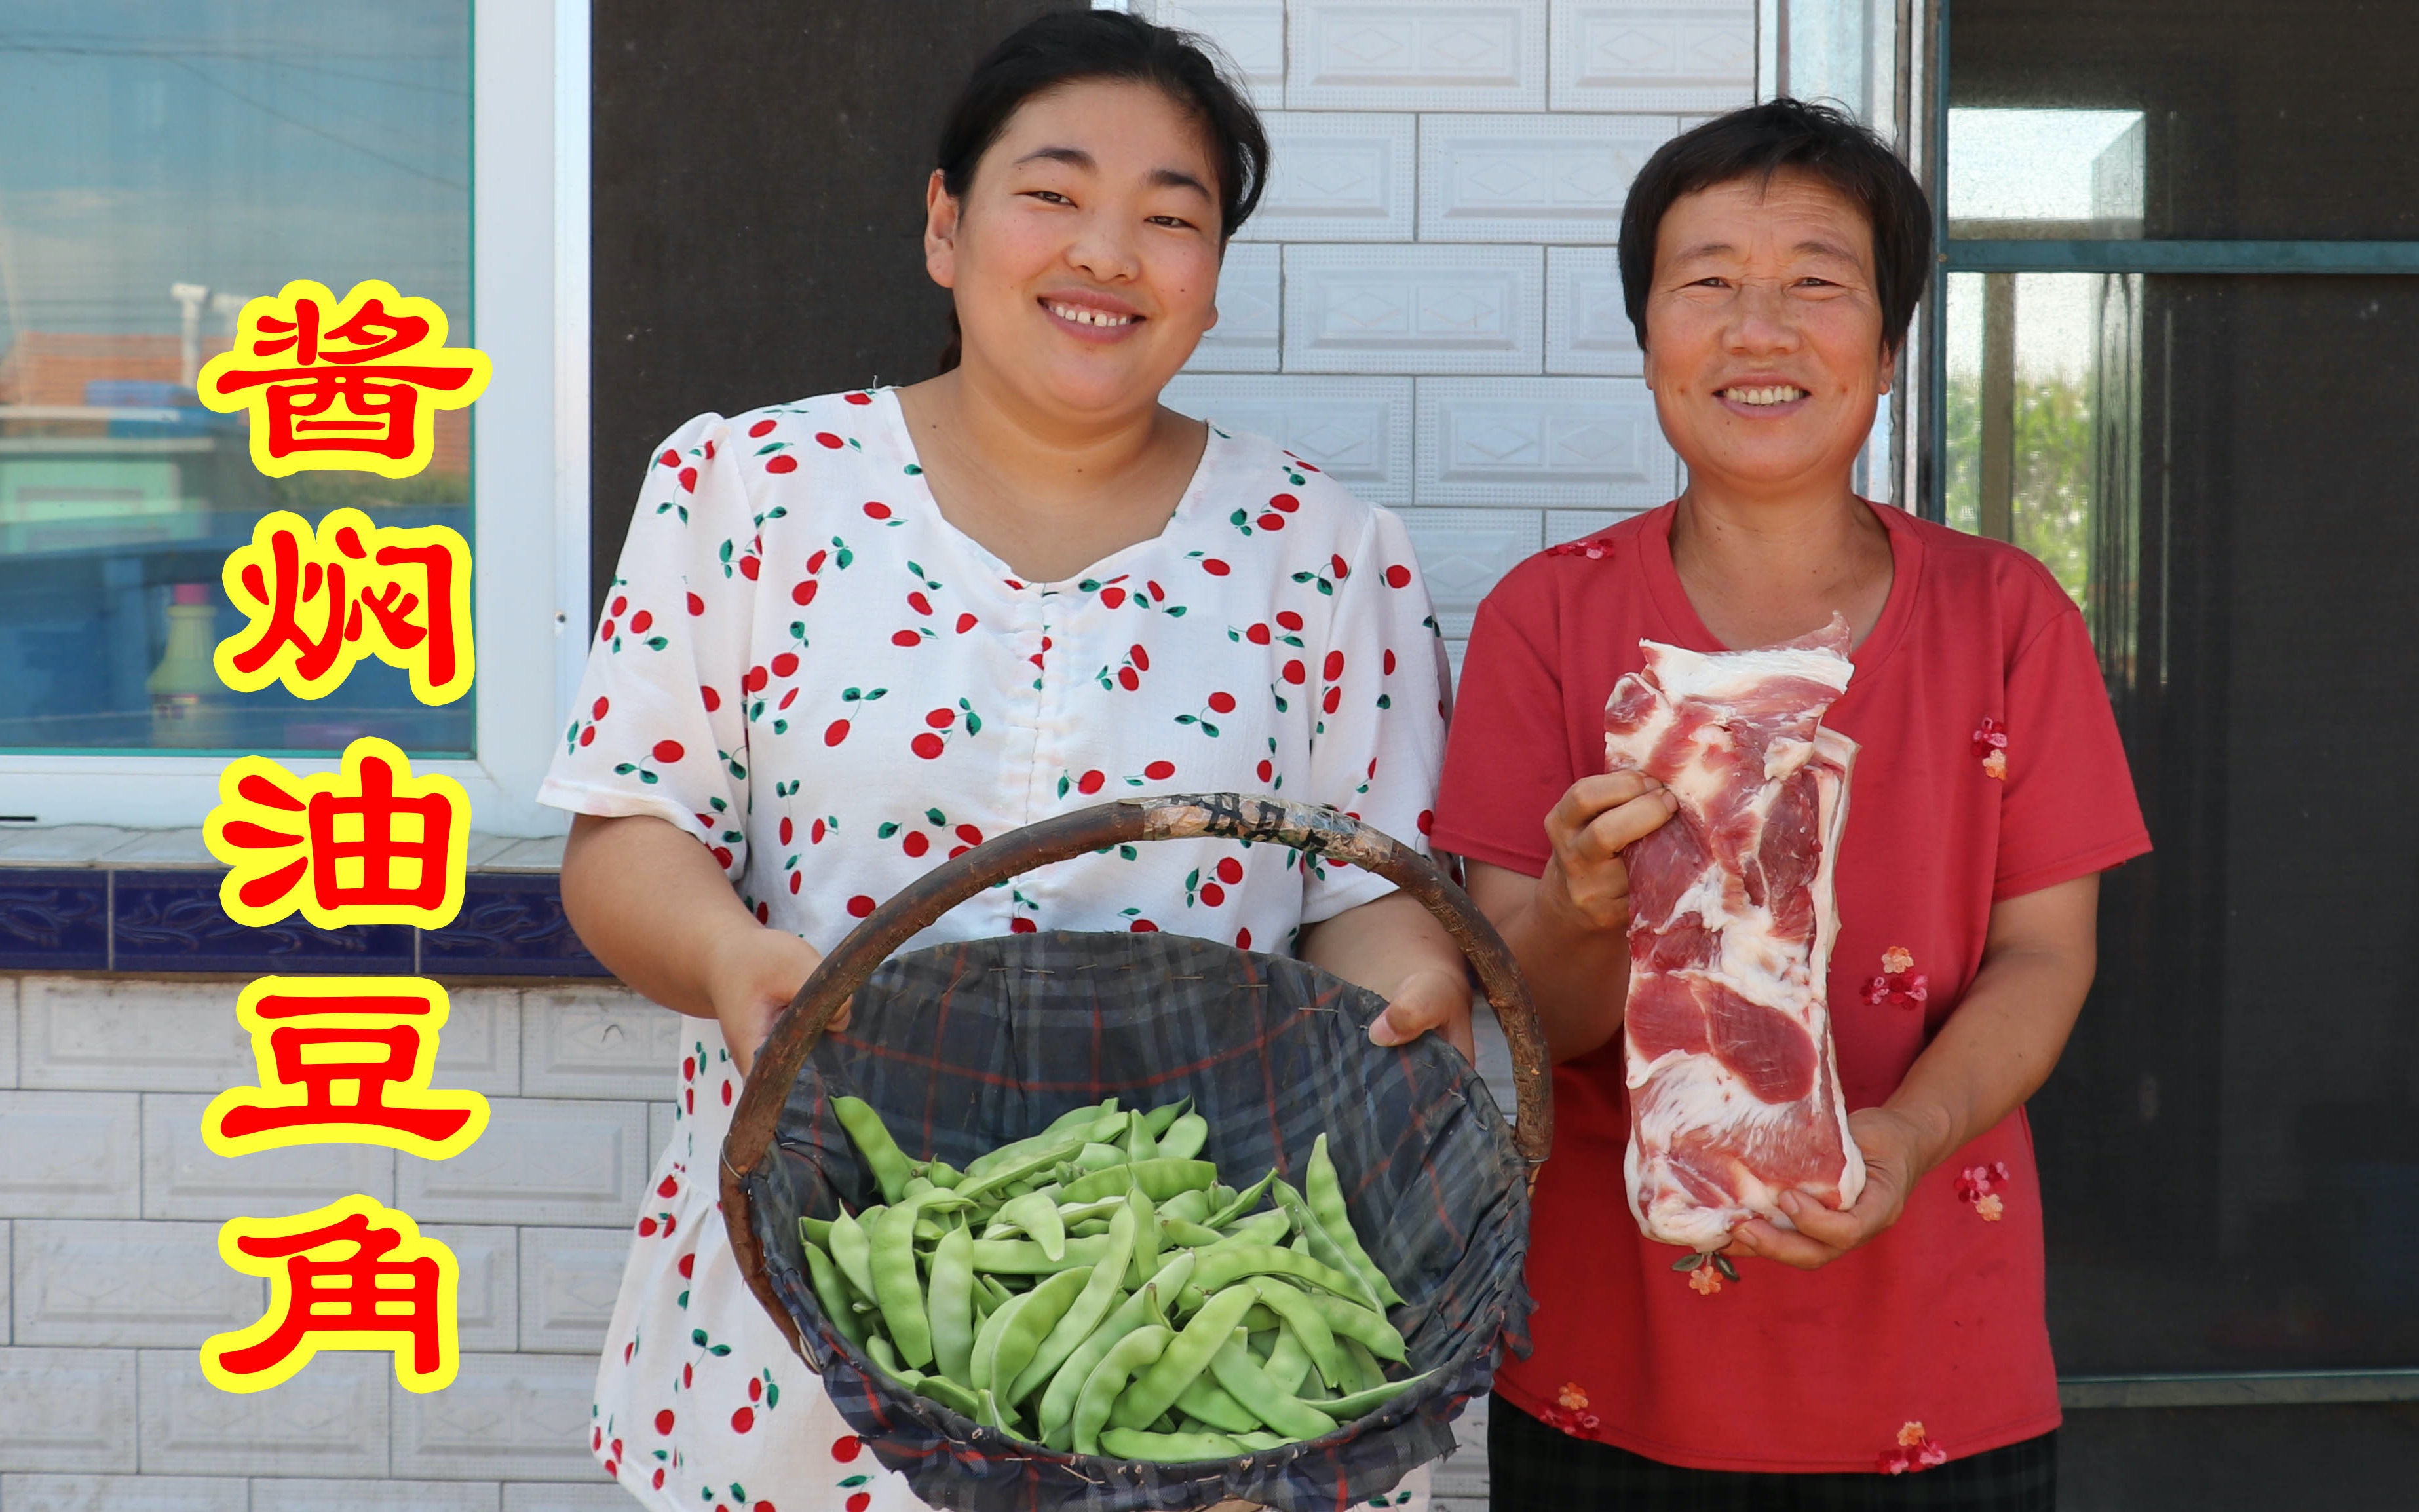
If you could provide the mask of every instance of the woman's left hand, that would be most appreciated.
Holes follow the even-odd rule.
[[[1803,1270],[1820,1269],[1894,1226],[1903,1212],[1908,1192],[1921,1172],[1918,1167],[1921,1141],[1916,1122],[1884,1106],[1857,1110],[1849,1117],[1849,1131],[1864,1156],[1866,1184],[1857,1202],[1844,1211],[1832,1209],[1800,1193],[1784,1193],[1779,1203],[1797,1228],[1794,1233],[1758,1217],[1733,1229],[1728,1253],[1761,1257]]]
[[[1370,1025],[1370,1041],[1379,1045],[1402,1044],[1429,1032],[1438,1032],[1468,1060],[1476,1060],[1471,1018],[1471,998],[1467,978],[1462,971],[1430,967],[1414,970],[1395,985],[1385,1011]]]

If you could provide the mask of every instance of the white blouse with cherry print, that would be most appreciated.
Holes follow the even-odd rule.
[[[827,950],[864,915],[936,863],[991,836],[1119,795],[1263,790],[1336,807],[1423,849],[1441,755],[1445,671],[1425,592],[1402,524],[1260,438],[1212,433],[1194,477],[1162,534],[1112,555],[1077,580],[1030,584],[943,519],[925,485],[896,397],[884,391],[830,395],[732,417],[699,416],[664,443],[644,485],[572,721],[540,797],[575,812],[659,816],[708,845],[757,918]],[[921,1504],[862,1449],[738,1276],[716,1205],[715,1163],[740,1083],[712,1020],[686,1020],[674,1137],[654,1171],[599,1373],[592,1446],[621,1484],[651,1507],[855,1511]],[[1287,950],[1299,929],[1391,890],[1367,872],[1305,863],[1286,849],[1201,839],[1123,848],[1039,870],[961,905],[908,947],[1042,929],[1176,931],[1263,949]],[[1410,1486],[1375,1504],[1425,1502]]]

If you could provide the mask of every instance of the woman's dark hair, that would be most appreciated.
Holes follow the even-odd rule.
[[[1642,348],[1647,343],[1645,317],[1660,221],[1672,204],[1687,194],[1745,178],[1765,182],[1784,169],[1812,176],[1860,207],[1871,224],[1876,293],[1882,311],[1884,347],[1899,350],[1933,265],[1933,216],[1925,193],[1903,162],[1875,134],[1841,111],[1786,97],[1718,116],[1665,144],[1651,156],[1632,183],[1621,220],[1618,253],[1626,306]]]
[[[947,193],[963,199],[984,153],[1000,138],[1016,111],[1034,96],[1069,84],[1096,81],[1129,82],[1151,85],[1194,116],[1208,139],[1218,179],[1222,245],[1246,222],[1264,190],[1271,149],[1261,122],[1214,45],[1192,34],[1159,26],[1120,11],[1068,10],[1042,15],[1014,31],[976,66],[944,120],[935,158]],[[952,335],[939,366],[945,373],[959,362],[960,342],[952,314]]]

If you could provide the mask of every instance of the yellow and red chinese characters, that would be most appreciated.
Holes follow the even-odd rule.
[[[432,1088],[435,1058],[451,1003],[442,987],[424,979],[270,977],[250,983],[239,999],[238,1018],[252,1037],[260,1082],[220,1093],[205,1112],[202,1128],[207,1146],[219,1155],[235,1156],[301,1144],[329,1142],[381,1145],[428,1159],[446,1159],[470,1147],[487,1125],[486,1099],[473,1091]]]
[[[244,1329],[213,1336],[201,1348],[200,1362],[207,1380],[223,1391],[251,1394],[288,1381],[322,1350],[391,1351],[400,1385],[415,1394],[437,1391],[451,1383],[458,1370],[458,1263],[445,1244],[421,1236],[412,1218],[357,1194],[310,1212],[281,1218],[237,1218],[223,1225],[218,1237],[222,1257],[232,1269],[270,1281],[270,1304],[263,1319]]]
[[[364,736],[350,743],[338,771],[301,777],[265,756],[246,756],[230,763],[220,778],[221,801],[205,821],[205,841],[211,854],[231,868],[220,889],[226,916],[253,928],[275,924],[299,910],[311,924],[327,930],[358,924],[401,924],[441,929],[459,913],[466,884],[470,803],[460,783],[440,775],[414,778],[405,753],[386,740]]]
[[[404,297],[383,280],[357,283],[341,301],[321,283],[296,279],[274,296],[253,300],[240,312],[234,348],[203,364],[196,382],[198,399],[208,409],[223,412],[248,410],[251,454],[256,470],[272,478],[316,469],[362,470],[398,480],[425,469],[436,449],[433,411],[467,407],[484,391],[492,371],[486,355],[473,348],[444,347],[449,326],[442,311],[429,299]]]
[[[340,687],[356,663],[370,656],[407,672],[415,698],[430,706],[451,702],[470,691],[476,666],[470,606],[471,554],[460,533],[443,526],[410,528],[378,526],[358,509],[339,508],[322,518],[316,531],[301,516],[282,510],[257,520],[251,542],[228,555],[221,576],[230,602],[249,614],[249,625],[218,644],[213,660],[222,682],[239,692],[255,692],[280,681],[296,698],[318,699]]]

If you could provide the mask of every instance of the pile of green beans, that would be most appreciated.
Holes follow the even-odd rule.
[[[963,1170],[906,1157],[869,1103],[842,1096],[834,1110],[880,1189],[884,1202],[829,1220],[799,1220],[810,1281],[826,1318],[866,1355],[905,1387],[981,1424],[1061,1451],[1167,1463],[1225,1458],[1317,1437],[1371,1412],[1425,1377],[1387,1375],[1406,1361],[1405,1341],[1384,1314],[1402,1300],[1353,1233],[1324,1134],[1316,1141],[1299,1191],[1271,1171],[1241,1192],[1221,1184],[1216,1165],[1198,1157],[1210,1131],[1187,1101],[1147,1111],[1121,1111],[1116,1097],[1067,1114],[1040,1133],[981,1155]]]

